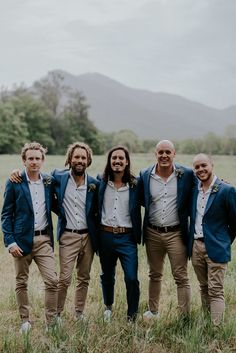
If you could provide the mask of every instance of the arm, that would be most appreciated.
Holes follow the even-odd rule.
[[[232,244],[236,236],[236,189],[233,187],[231,187],[229,192],[228,199],[229,203],[228,208],[228,221],[230,233],[231,241]]]
[[[9,180],[6,185],[6,187],[4,195],[4,200],[1,217],[2,225],[2,229],[4,237],[4,242],[10,253],[15,257],[19,257],[23,256],[23,252],[21,248],[18,246],[14,236],[13,225],[14,220],[15,200],[15,194],[13,185]]]

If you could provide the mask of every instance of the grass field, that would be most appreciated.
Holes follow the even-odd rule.
[[[166,262],[160,307],[161,319],[154,323],[147,325],[142,319],[141,314],[147,307],[148,270],[144,248],[139,246],[139,278],[141,286],[140,311],[140,316],[135,324],[126,324],[126,303],[124,283],[121,268],[117,267],[114,313],[112,324],[105,324],[102,319],[103,309],[101,290],[99,280],[100,268],[98,258],[95,257],[91,274],[91,279],[85,314],[88,320],[78,323],[74,321],[73,312],[73,297],[75,285],[74,279],[68,293],[62,328],[53,334],[49,335],[45,333],[43,300],[44,294],[42,282],[36,266],[32,265],[29,284],[30,307],[33,324],[33,329],[28,337],[22,337],[19,332],[20,321],[16,304],[14,288],[15,286],[13,260],[0,242],[0,352],[18,353],[23,352],[45,353],[43,352],[62,353],[184,353],[201,353],[220,352],[229,353],[236,352],[236,249],[234,243],[232,260],[228,268],[225,284],[226,310],[224,325],[217,331],[211,325],[208,317],[204,317],[201,311],[200,299],[197,282],[190,262],[189,268],[192,290],[192,302],[191,317],[188,323],[181,321],[177,315],[176,287],[172,278],[168,261]],[[216,174],[236,186],[236,157],[214,156]],[[0,205],[2,205],[2,198],[6,179],[12,169],[22,167],[20,157],[1,155],[0,160]],[[132,155],[133,171],[137,173],[141,169],[153,163],[155,157],[151,155]],[[49,171],[55,168],[63,168],[64,156],[47,156],[44,170]],[[88,171],[93,176],[102,171],[105,163],[105,156],[94,156],[93,164]],[[192,157],[180,155],[175,160],[191,167]],[[56,256],[59,251],[56,246]]]

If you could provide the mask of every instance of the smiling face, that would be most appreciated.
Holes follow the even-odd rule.
[[[79,176],[83,175],[85,171],[88,166],[88,158],[86,150],[82,148],[75,148],[72,155],[70,164],[72,171],[72,172],[75,176]]]
[[[194,171],[198,179],[204,184],[209,184],[212,182],[213,178],[213,164],[209,157],[207,155],[203,154],[198,154],[195,158],[194,157],[193,164]]]
[[[116,149],[118,150],[113,151],[110,158],[110,162],[111,168],[114,173],[124,173],[124,171],[127,165],[128,165],[128,160],[127,162],[126,156],[124,151],[120,149]]]
[[[157,144],[156,149],[156,156],[158,167],[159,168],[163,169],[163,168],[167,169],[171,169],[173,166],[173,161],[175,157],[176,154],[175,149],[173,145],[170,141],[164,140]]]

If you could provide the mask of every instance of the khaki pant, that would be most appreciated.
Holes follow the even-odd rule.
[[[163,268],[166,254],[168,255],[171,267],[172,274],[176,283],[177,287],[178,307],[181,313],[186,314],[190,311],[190,301],[191,293],[187,270],[187,252],[179,231],[164,233],[162,233],[147,227],[146,248],[147,256],[149,267],[149,309],[153,312],[158,312],[159,303],[161,288],[161,283],[163,275]]]
[[[27,290],[28,285],[29,267],[33,259],[37,265],[44,282],[45,286],[45,312],[46,320],[48,324],[52,323],[55,318],[57,310],[57,290],[58,280],[55,268],[55,260],[53,250],[50,244],[50,240],[49,236],[41,235],[39,236],[35,236],[33,246],[32,252],[28,255],[23,257],[18,258],[14,258],[15,269],[16,273],[16,294],[19,311],[22,321],[29,321],[29,311],[28,288]]]
[[[77,276],[75,298],[75,312],[83,312],[85,305],[90,277],[90,272],[94,254],[89,236],[86,232],[85,234],[80,234],[68,232],[64,232],[61,237],[59,243],[60,274],[58,288],[58,313],[62,312],[64,308],[67,290],[71,283],[72,277],[72,273],[76,262]]]
[[[224,280],[227,267],[227,263],[215,263],[208,257],[204,243],[198,240],[195,240],[193,246],[192,259],[192,263],[200,285],[201,298],[203,309],[210,311],[211,315],[212,322],[217,325],[222,321],[225,306],[224,291]]]

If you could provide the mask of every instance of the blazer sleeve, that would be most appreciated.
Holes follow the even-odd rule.
[[[4,199],[3,206],[1,214],[2,229],[4,238],[4,243],[6,247],[16,241],[14,237],[14,228],[13,224],[14,224],[15,202],[15,196],[14,183],[12,183],[8,180],[6,184],[6,186],[4,194]]]
[[[231,242],[232,244],[236,236],[236,189],[233,187],[231,187],[229,191],[228,200],[229,203],[228,208],[228,221],[230,234],[231,240]]]

